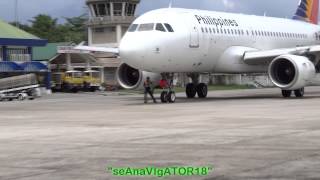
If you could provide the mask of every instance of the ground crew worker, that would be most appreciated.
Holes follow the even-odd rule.
[[[159,83],[159,86],[163,89],[165,89],[169,87],[168,83],[166,79],[162,78]]]
[[[149,94],[153,100],[155,104],[156,102],[157,104],[157,102],[153,95],[152,84],[151,79],[150,81],[150,77],[147,77],[144,83],[144,90],[145,88],[144,95],[144,103],[147,103],[147,99],[148,99],[147,95]]]

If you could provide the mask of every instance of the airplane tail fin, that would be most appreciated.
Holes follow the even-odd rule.
[[[297,10],[293,18],[293,19],[300,20],[308,22],[315,24],[318,24],[319,5],[319,0],[300,0],[300,2]]]

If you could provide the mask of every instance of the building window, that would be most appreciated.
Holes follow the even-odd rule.
[[[28,48],[18,48],[12,47],[7,49],[7,59],[10,61],[30,61],[31,59],[31,57],[28,51]]]
[[[94,28],[94,32],[97,33],[101,33],[105,32],[105,28]]]
[[[103,29],[106,31],[104,32],[116,32],[116,27],[107,27]]]
[[[136,7],[136,4],[128,3],[126,3],[126,9],[125,7],[126,11],[126,15],[129,16],[134,16]]]
[[[106,8],[105,4],[98,4],[98,10],[99,16],[105,16],[106,14]]]
[[[110,3],[106,3],[106,15],[109,16],[111,15],[110,10]]]
[[[95,16],[99,17],[102,16],[109,16],[110,14],[110,4],[108,3],[104,4],[106,3],[100,3],[99,4],[95,4],[91,5],[93,6],[93,11],[94,9]]]
[[[113,3],[114,15],[115,16],[121,16],[122,14],[122,3]]]

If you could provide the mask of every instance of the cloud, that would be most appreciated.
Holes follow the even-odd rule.
[[[233,10],[235,7],[235,3],[229,0],[222,0],[224,7],[228,9]]]

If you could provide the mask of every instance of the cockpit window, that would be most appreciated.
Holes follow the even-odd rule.
[[[161,23],[157,23],[156,26],[156,30],[159,31],[166,32],[165,28],[164,27]]]
[[[170,25],[166,23],[164,24],[168,31],[169,32],[174,32],[173,28],[170,26],[172,25]]]
[[[141,24],[138,29],[138,31],[152,31],[154,28],[154,23],[148,23],[146,24]]]
[[[128,32],[132,32],[136,31],[136,30],[138,26],[138,24],[133,24],[129,27]]]

